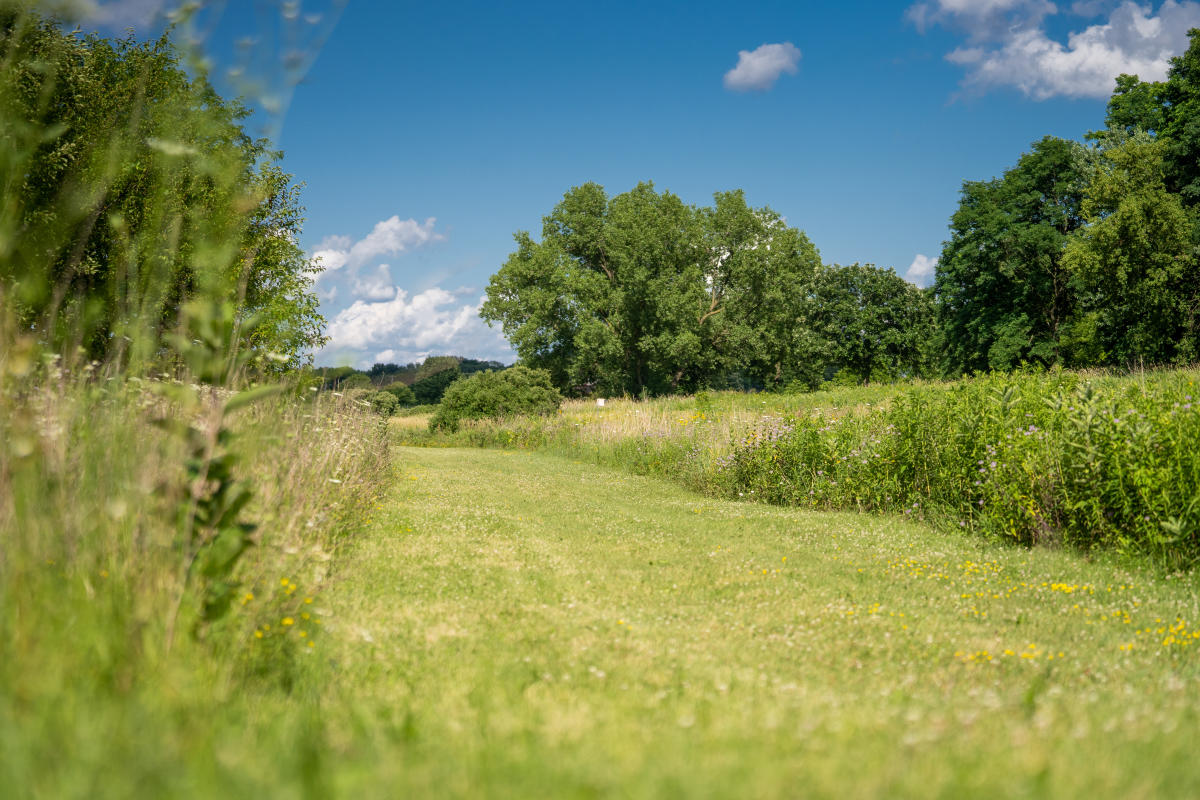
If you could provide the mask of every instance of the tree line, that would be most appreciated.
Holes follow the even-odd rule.
[[[544,220],[540,242],[525,232],[516,233],[517,249],[491,279],[480,315],[490,323],[498,323],[526,366],[548,370],[555,385],[564,390],[638,395],[693,391],[704,387],[763,388],[817,385],[832,370],[845,369],[861,379],[918,374],[929,357],[925,349],[934,318],[930,297],[889,270],[867,265],[825,266],[811,240],[769,208],[750,208],[741,191],[716,193],[712,207],[694,207],[646,182],[612,198],[596,183],[573,187]]]
[[[934,287],[940,334],[945,347],[942,369],[950,375],[983,370],[1008,370],[1022,363],[1076,367],[1193,363],[1200,352],[1200,30],[1192,29],[1188,51],[1173,59],[1165,82],[1147,82],[1122,74],[1108,104],[1104,128],[1086,133],[1085,143],[1045,137],[999,179],[964,183],[961,202],[951,221],[951,237],[943,249]]]
[[[804,388],[835,376],[863,382],[912,376],[945,377],[1031,366],[1114,367],[1192,363],[1200,356],[1200,32],[1191,30],[1189,50],[1173,59],[1165,82],[1147,82],[1122,74],[1108,105],[1104,127],[1074,141],[1045,136],[998,179],[964,182],[930,289],[920,290],[890,270],[868,265],[826,265],[809,239],[769,208],[750,208],[741,191],[718,193],[709,207],[694,207],[646,182],[613,198],[594,182],[572,188],[544,219],[539,241],[523,230],[515,235],[517,248],[491,280],[480,316],[501,328],[525,364],[546,369],[559,389],[617,394],[670,393],[707,387]]]

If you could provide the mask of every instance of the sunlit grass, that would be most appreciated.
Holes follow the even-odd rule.
[[[1200,783],[1190,746],[1200,723],[1193,699],[1200,682],[1194,580],[1045,550],[1030,551],[942,533],[894,518],[811,513],[700,498],[657,482],[543,456],[501,451],[404,450],[404,472],[374,534],[346,561],[346,583],[331,601],[345,703],[353,718],[332,723],[344,749],[334,781],[349,794],[385,785],[405,793],[474,796],[766,797],[804,796],[1185,796]]]

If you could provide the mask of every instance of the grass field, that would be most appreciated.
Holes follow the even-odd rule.
[[[844,387],[801,395],[718,393],[640,401],[567,402],[557,415],[516,417],[468,422],[453,434],[423,432],[414,416],[392,426],[402,441],[436,446],[463,445],[535,450],[617,467],[636,474],[660,476],[711,497],[745,497],[793,507],[898,513],[1026,545],[1068,546],[1083,552],[1102,550],[1154,561],[1168,571],[1200,567],[1200,370],[1165,369],[1123,374],[1060,371],[979,376],[952,382]]]
[[[40,680],[26,675],[0,711],[0,779],[20,797],[246,796],[309,797],[1189,797],[1200,791],[1194,742],[1200,731],[1200,613],[1195,580],[1044,549],[1033,551],[945,533],[896,517],[814,512],[703,498],[668,483],[540,454],[478,449],[396,448],[393,486],[373,507],[370,526],[340,554],[311,613],[322,622],[300,653],[290,691],[243,683],[148,657],[145,673],[123,686],[102,678],[61,691],[59,704],[35,706],[20,692],[65,679],[51,664]]]
[[[998,547],[971,537],[948,537],[899,519],[798,512],[751,504],[708,501],[655,481],[533,454],[432,449],[400,452],[403,474],[373,533],[342,564],[343,582],[330,601],[336,634],[325,646],[338,666],[339,709],[327,714],[332,786],[348,794],[383,792],[412,796],[829,797],[1095,796],[1106,797],[1186,797],[1200,791],[1200,768],[1192,749],[1199,732],[1196,584],[1050,552]]]

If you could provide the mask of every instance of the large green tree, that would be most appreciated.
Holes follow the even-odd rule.
[[[1117,85],[1108,105],[1107,131],[1122,131],[1129,134],[1142,130],[1165,143],[1160,151],[1163,186],[1170,193],[1179,195],[1193,222],[1193,237],[1200,243],[1200,29],[1191,29],[1189,33],[1189,47],[1184,53],[1172,59],[1166,80],[1161,82],[1146,82],[1133,75],[1122,75],[1117,78]],[[1089,134],[1090,138],[1097,139],[1105,135],[1105,130]]]
[[[846,370],[863,382],[921,375],[927,372],[928,346],[934,331],[934,310],[930,295],[897,275],[893,270],[867,265],[855,264],[848,266],[830,266],[819,271],[811,298],[811,322],[815,333],[823,344],[822,353],[826,367],[832,371]]]
[[[1191,226],[1181,195],[1168,191],[1164,176],[1169,143],[1140,131],[1130,135],[1119,132],[1101,138],[1088,167],[1087,195],[1081,208],[1087,225],[1071,235],[1062,263],[1071,272],[1079,297],[1080,312],[1068,338],[1077,363],[1150,364],[1193,361],[1200,355],[1198,321],[1200,314],[1200,274],[1191,237]]]
[[[1058,362],[1060,328],[1073,312],[1069,277],[1060,260],[1067,237],[1083,223],[1080,209],[1083,186],[1080,171],[1082,144],[1045,136],[999,179],[964,182],[958,210],[951,219],[951,238],[945,244],[939,260],[934,287],[943,344],[943,370],[952,375],[976,371],[1010,369],[1023,361],[1050,364]]]
[[[526,365],[548,370],[560,388],[591,384],[607,394],[664,393],[706,386],[732,370],[740,370],[757,381],[772,384],[787,380],[802,339],[795,334],[804,314],[806,292],[820,264],[818,252],[808,239],[768,208],[750,209],[741,192],[717,193],[712,207],[696,208],[646,182],[611,199],[599,185],[591,183],[571,189],[544,220],[540,242],[525,232],[516,233],[517,249],[491,280],[481,314],[489,323],[498,323]]]
[[[141,43],[131,35],[118,41],[69,31],[59,22],[29,9],[29,3],[0,0],[0,195],[0,298],[26,329],[36,331],[55,349],[123,363],[148,362],[161,352],[162,337],[176,325],[187,300],[199,296],[237,306],[239,319],[257,323],[243,328],[244,342],[283,363],[297,365],[324,337],[311,284],[312,269],[297,241],[302,219],[297,186],[278,166],[268,142],[251,138],[241,126],[248,113],[239,103],[221,99],[195,64],[186,67],[167,36]]]

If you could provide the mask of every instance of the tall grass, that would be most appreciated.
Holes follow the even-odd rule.
[[[467,425],[457,437],[431,438],[409,432],[400,434],[410,443],[456,441],[475,445],[536,448],[669,477],[706,493],[814,508],[890,512],[940,521],[1022,543],[1111,549],[1152,558],[1170,567],[1191,567],[1200,555],[1200,372],[1193,369],[1156,371],[1129,375],[1063,372],[986,376],[945,384],[858,388],[799,396],[717,394],[649,402],[611,401],[602,408],[579,402],[566,405],[559,416],[546,420],[530,418]]]
[[[152,380],[101,380],[89,369],[66,371],[52,358],[34,364],[9,352],[0,356],[0,628],[0,783],[37,796],[69,796],[87,789],[59,783],[53,765],[67,756],[73,760],[72,781],[91,774],[107,794],[177,792],[186,776],[171,760],[208,759],[219,718],[232,727],[266,723],[254,712],[314,684],[321,663],[322,593],[331,585],[334,555],[369,519],[373,502],[389,477],[385,431],[378,416],[328,395],[299,391],[248,407],[231,424],[234,472],[254,493],[241,518],[255,524],[254,544],[236,564],[237,597],[231,612],[208,625],[195,625],[198,611],[185,602],[176,637],[169,636],[189,587],[178,517],[178,487],[188,485],[183,442],[153,422],[163,416],[182,416]],[[119,764],[124,746],[136,763]],[[152,743],[161,748],[161,758],[146,753]]]

